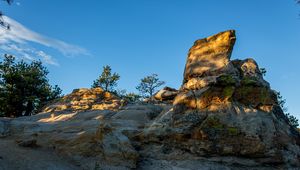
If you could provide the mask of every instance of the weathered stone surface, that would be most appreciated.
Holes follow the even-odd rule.
[[[173,88],[167,87],[165,87],[159,91],[154,95],[154,99],[161,101],[169,101],[174,99],[178,93],[178,90],[177,90]]]
[[[46,106],[42,109],[42,112],[66,111],[74,111],[79,110],[77,111],[90,110],[110,110],[117,109],[120,107],[121,103],[120,99],[116,96],[108,92],[106,92],[102,89],[100,88],[95,88],[89,89],[83,88],[81,89],[75,89],[72,93],[65,96],[53,102]]]
[[[217,76],[207,76],[209,77],[197,78],[192,78],[189,80],[184,84],[183,83],[182,89],[185,90],[198,90],[213,84],[217,82],[216,81]]]
[[[136,104],[134,105],[130,105],[126,106],[116,114],[112,117],[113,119],[130,120],[134,120],[142,124],[144,124],[149,121],[153,119],[162,112],[162,107],[160,106],[155,106],[151,104],[139,104],[141,105]]]
[[[2,137],[6,140],[13,141],[11,147],[25,147],[32,150],[27,155],[37,152],[54,152],[66,160],[70,161],[80,169],[94,169],[98,167],[106,169],[130,169],[136,167],[139,157],[139,153],[132,144],[134,142],[130,138],[141,132],[142,128],[153,119],[162,111],[164,106],[150,104],[144,103],[125,106],[117,110],[103,110],[67,111],[47,112],[28,117],[23,117],[12,119],[0,118],[0,125],[6,124],[9,133]],[[10,155],[9,159],[13,159],[14,155]]]
[[[116,121],[110,122],[105,122],[116,112],[100,111],[92,111],[88,112],[76,112],[56,114],[46,113],[20,119],[15,119],[11,120],[10,125],[11,131],[10,136],[4,139],[8,140],[10,139],[18,141],[14,144],[25,147],[34,147],[35,150],[51,152],[55,152],[66,160],[70,160],[80,167],[80,169],[94,169],[96,164],[103,165],[108,168],[117,167],[124,169],[135,168],[138,157],[138,154],[133,147],[129,139],[122,133],[133,131],[135,132],[139,130],[139,127],[143,127],[143,124],[130,120],[124,120],[116,119]],[[65,117],[63,119],[58,117]],[[9,159],[14,159],[10,157]]]
[[[278,120],[271,114],[237,104],[229,106],[226,111],[225,109],[209,112],[203,112],[187,111],[183,114],[178,114],[175,112],[170,112],[169,119],[161,120],[155,120],[161,123],[155,123],[145,130],[142,138],[144,141],[157,143],[158,142],[165,146],[172,148],[180,148],[194,154],[201,156],[217,156],[215,155],[242,157],[246,159],[251,159],[258,164],[264,163],[269,164],[279,164],[293,166],[299,166],[299,154],[300,150],[296,140],[299,136],[287,135],[291,133],[291,127],[282,120]],[[281,146],[291,148],[287,150],[283,150]]]
[[[9,135],[9,123],[10,119],[2,119],[4,120],[0,121],[0,138],[3,137],[5,137]]]
[[[191,49],[188,55],[183,84],[174,100],[172,108],[167,112],[161,114],[146,128],[140,136],[141,140],[147,143],[158,143],[167,148],[175,148],[187,151],[198,156],[212,157],[217,156],[244,157],[247,161],[247,166],[269,164],[276,164],[283,167],[295,167],[300,166],[300,135],[294,128],[290,126],[284,114],[278,104],[276,93],[270,88],[269,83],[265,81],[256,62],[252,59],[238,60],[230,61],[230,55],[235,40],[234,31],[226,31],[209,38],[196,41],[195,45]],[[252,165],[248,164],[248,160],[253,160]]]
[[[19,146],[26,147],[37,147],[38,145],[37,146],[37,141],[34,139],[25,139],[27,140],[16,141]]]
[[[263,77],[262,73],[260,71],[259,67],[254,59],[248,58],[249,59],[241,60],[234,60],[230,62],[234,65],[234,67],[238,69],[240,73],[240,76],[243,77],[242,82],[244,84],[248,84],[252,83],[253,85],[260,86],[265,86],[269,88],[269,83],[264,80]]]
[[[230,58],[233,47],[236,39],[234,30],[229,30],[203,39],[197,40],[194,45],[189,51],[184,73],[184,83],[192,78],[197,77],[202,77],[206,75],[211,74],[225,68],[229,63]]]

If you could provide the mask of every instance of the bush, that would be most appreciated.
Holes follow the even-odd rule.
[[[137,94],[133,93],[128,93],[122,98],[125,100],[129,102],[136,103],[134,102],[139,102],[141,98],[141,96]]]
[[[141,97],[140,95],[130,92],[131,93],[127,93],[126,90],[117,90],[113,92],[113,93],[122,99],[127,101],[128,102],[134,103],[140,101]]]

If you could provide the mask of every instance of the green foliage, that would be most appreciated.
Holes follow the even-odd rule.
[[[238,135],[239,134],[239,130],[235,127],[228,127],[227,130],[229,134],[229,135],[234,136]]]
[[[36,111],[49,101],[60,97],[61,89],[57,86],[52,87],[49,83],[47,78],[48,70],[44,67],[40,61],[34,61],[29,64],[24,62],[25,61],[16,62],[14,57],[10,55],[4,55],[4,60],[0,64],[0,113],[3,116],[13,117],[26,116],[30,115]]]
[[[285,114],[287,117],[291,125],[296,128],[299,126],[299,122],[297,118],[289,113],[285,113]]]
[[[217,129],[223,129],[224,127],[224,126],[217,117],[211,116],[213,117],[209,117],[207,118],[205,123],[207,127]]]
[[[258,81],[256,77],[245,77],[241,80],[241,84],[247,86],[253,86],[257,85]]]
[[[140,95],[133,93],[128,93],[124,96],[122,97],[127,101],[132,102],[132,103],[140,101],[141,97]]]
[[[124,89],[120,90],[121,89],[117,89],[117,90],[112,91],[114,92],[110,92],[121,98],[123,98],[127,93],[128,92]]]
[[[141,94],[144,97],[149,97],[153,96],[153,95],[156,91],[156,89],[166,83],[164,81],[160,81],[157,74],[152,74],[152,75],[142,78],[140,83],[136,88]]]
[[[209,116],[205,121],[203,125],[203,128],[206,128],[212,130],[221,132],[223,135],[228,136],[228,135],[232,136],[236,136],[240,134],[240,130],[236,127],[230,126],[225,125],[227,124],[223,124],[219,118],[214,116]]]
[[[126,90],[117,90],[113,92],[113,93],[122,99],[127,100],[125,101],[130,102],[132,103],[140,101],[141,97],[141,96],[132,92],[128,93],[127,94]]]
[[[226,86],[231,85],[235,85],[237,81],[236,82],[236,78],[235,80],[232,75],[221,75],[221,76],[217,78],[217,84],[219,85]]]
[[[265,68],[260,68],[260,72],[263,76],[267,76],[266,75],[267,72]]]
[[[110,92],[114,92],[114,88],[117,86],[117,82],[120,78],[119,74],[115,73],[112,74],[112,70],[110,66],[107,65],[103,67],[103,69],[102,73],[99,77],[99,78],[94,81],[92,86],[93,88],[100,87],[104,89],[106,91]]]
[[[285,112],[287,111],[287,107],[285,107],[286,100],[284,99],[283,98],[281,94],[279,93],[281,92],[276,92],[278,103],[282,110]]]
[[[281,94],[279,93],[281,92],[278,92],[276,93],[279,106],[280,106],[285,113],[285,115],[288,120],[290,125],[296,128],[299,126],[299,122],[297,118],[289,113],[286,113],[288,109],[287,108],[285,105],[286,104],[286,100],[284,99],[283,98]]]
[[[223,89],[223,93],[224,97],[230,98],[231,97],[232,97],[233,94],[235,89],[234,86],[227,86]]]

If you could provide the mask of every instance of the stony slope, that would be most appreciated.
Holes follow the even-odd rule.
[[[278,104],[275,92],[271,89],[269,83],[264,80],[257,64],[253,59],[239,60],[230,60],[236,38],[234,30],[229,30],[201,40],[197,40],[189,52],[183,78],[182,87],[178,90],[166,87],[152,97],[157,101],[149,103],[144,102],[127,104],[115,96],[98,88],[94,89],[79,89],[59,100],[55,101],[44,108],[43,112],[33,116],[14,119],[0,118],[0,149],[5,152],[0,152],[0,169],[9,169],[17,167],[21,169],[43,169],[47,167],[51,169],[195,169],[296,169],[300,167],[300,135],[288,122]],[[15,160],[15,164],[10,166],[10,163]]]

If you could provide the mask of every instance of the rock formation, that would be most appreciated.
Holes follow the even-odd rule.
[[[189,52],[183,78],[183,83],[179,91],[167,87],[155,94],[154,99],[162,102],[144,103],[138,103],[123,105],[119,98],[99,88],[93,89],[77,89],[70,94],[49,104],[44,108],[42,113],[29,117],[13,118],[0,118],[0,169],[41,169],[48,167],[55,169],[174,169],[294,169],[300,168],[300,134],[289,123],[278,103],[276,93],[264,79],[257,64],[253,59],[237,60],[230,60],[231,55],[236,38],[234,30],[230,30],[196,41]]]
[[[237,60],[230,61],[230,57],[236,37],[234,31],[230,30],[201,40],[197,40],[189,52],[184,74],[184,79],[183,84],[179,93],[174,100],[173,107],[170,111],[162,114],[147,128],[141,136],[147,143],[152,142],[168,148],[174,148],[192,153],[198,156],[213,157],[220,156],[241,157],[250,159],[257,165],[267,164],[271,165],[278,164],[289,164],[295,166],[300,166],[300,137],[298,132],[294,128],[290,126],[278,104],[275,91],[271,90],[268,83],[264,80],[257,64],[253,59]]]
[[[66,111],[73,111],[94,110],[114,110],[119,108],[121,104],[121,102],[119,98],[113,94],[108,92],[106,92],[101,88],[94,88],[90,89],[83,88],[79,89],[74,89],[72,93],[50,103],[42,109],[42,112]]]

